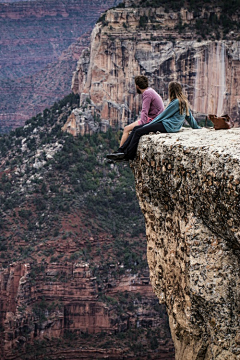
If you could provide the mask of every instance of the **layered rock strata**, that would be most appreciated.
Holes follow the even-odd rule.
[[[176,360],[223,360],[227,359],[236,360],[240,358],[239,294],[240,230],[239,226],[240,214],[240,157],[239,128],[226,131],[184,129],[183,131],[173,134],[158,134],[145,136],[141,139],[136,160],[132,164],[140,206],[145,217],[148,246],[147,251],[151,282],[160,302],[166,304],[176,352]]]
[[[88,1],[83,0],[79,1],[74,0],[62,1],[48,1],[37,0],[33,1],[21,1],[17,3],[5,4],[0,4],[0,125],[0,132],[6,132],[10,129],[23,125],[26,120],[40,112],[71,92],[71,80],[74,69],[83,49],[89,46],[90,33],[96,21],[103,11],[112,6],[116,5],[119,1],[111,0],[104,2],[100,0]]]
[[[196,31],[196,22],[212,16],[216,13],[221,17],[221,8],[203,9],[196,14],[183,8],[178,12],[161,8],[151,8],[131,7],[131,3],[127,2],[125,8],[112,9],[108,11],[99,23],[95,27],[92,33],[90,49],[83,52],[79,60],[72,82],[73,91],[80,94],[82,100],[80,104],[88,97],[99,113],[101,118],[110,125],[120,127],[135,120],[141,110],[141,97],[135,93],[134,76],[144,74],[148,76],[150,83],[166,101],[168,94],[168,83],[173,80],[181,82],[192,106],[195,115],[200,118],[206,114],[211,113],[220,115],[227,112],[235,119],[236,125],[239,120],[239,111],[240,95],[238,85],[238,81],[240,74],[240,47],[235,34],[229,35],[229,40],[220,41],[210,40],[201,40]],[[185,30],[180,32],[178,27],[180,21]]]
[[[1,349],[1,359],[20,359],[23,350],[35,341],[50,341],[54,339],[62,339],[68,334],[77,336],[81,339],[81,334],[98,334],[102,332],[106,334],[114,334],[126,331],[131,328],[142,327],[155,328],[161,326],[164,341],[160,340],[159,345],[163,353],[158,355],[158,359],[174,359],[174,351],[171,339],[166,331],[166,319],[162,318],[154,309],[156,302],[149,280],[148,273],[136,274],[128,274],[121,276],[117,282],[110,272],[117,270],[115,266],[109,267],[108,280],[106,285],[109,289],[107,293],[109,297],[126,292],[141,295],[141,301],[134,305],[138,307],[137,316],[131,311],[117,314],[116,306],[99,298],[97,278],[93,276],[90,262],[71,263],[67,262],[63,264],[57,263],[26,264],[14,263],[7,269],[0,269],[0,287],[1,291],[0,308],[2,323],[3,338]],[[58,359],[64,353],[64,359],[94,359],[101,358],[109,353],[113,359],[124,359],[124,352],[120,349],[116,349],[116,354],[112,349],[108,351],[104,349],[91,347],[83,349],[77,349],[73,347],[65,350],[54,349],[50,359]]]
[[[28,76],[42,69],[47,64],[56,61],[63,51],[66,49],[82,35],[91,30],[95,22],[103,11],[118,3],[114,0],[108,0],[106,3],[100,0],[95,0],[90,3],[84,0],[78,1],[74,0],[58,2],[59,1],[48,1],[36,0],[29,2],[22,2],[7,4],[0,4],[0,27],[1,31],[0,42],[1,47],[0,52],[0,59],[1,69],[0,78],[4,79],[8,78],[14,80],[19,77]]]

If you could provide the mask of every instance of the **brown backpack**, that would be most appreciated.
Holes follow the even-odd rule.
[[[206,121],[205,124],[207,122],[207,118],[209,118],[209,119],[214,125],[215,130],[226,129],[232,129],[230,128],[234,127],[234,122],[230,117],[228,114],[223,115],[219,117],[218,117],[215,115],[210,114],[206,117]]]

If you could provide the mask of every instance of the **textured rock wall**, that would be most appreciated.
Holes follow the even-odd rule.
[[[160,313],[155,312],[156,300],[149,282],[148,273],[121,275],[117,281],[111,274],[111,267],[109,270],[106,284],[108,296],[114,296],[120,292],[124,293],[125,291],[141,295],[141,301],[138,306],[137,316],[129,310],[127,314],[117,314],[115,306],[99,299],[97,280],[93,275],[89,262],[59,264],[61,263],[37,264],[44,267],[44,272],[36,272],[35,264],[27,264],[13,263],[8,269],[0,269],[0,288],[1,292],[0,305],[1,323],[2,331],[0,341],[0,359],[19,359],[17,352],[21,353],[24,348],[35,341],[58,339],[62,339],[67,332],[71,332],[78,336],[82,333],[93,334],[98,334],[102,332],[113,334],[126,331],[130,328],[143,327],[153,327],[161,326],[164,341],[160,341],[164,358],[161,353],[159,359],[174,359],[172,342],[166,331],[166,319],[161,318]],[[86,355],[83,349],[66,349],[64,359],[94,359],[101,358],[109,352],[105,349],[86,349]],[[124,359],[123,351],[118,349],[114,355],[110,349],[111,358]],[[59,360],[60,353],[57,347],[50,358]]]
[[[88,96],[99,112],[101,117],[111,125],[120,127],[134,120],[141,110],[141,97],[135,93],[134,76],[144,74],[149,77],[151,85],[160,93],[164,100],[167,100],[168,84],[171,80],[181,81],[195,113],[200,117],[204,114],[213,113],[220,115],[227,112],[231,114],[237,123],[239,119],[239,104],[240,96],[238,84],[240,73],[240,43],[234,38],[222,41],[207,40],[198,42],[194,25],[198,19],[210,16],[210,10],[208,13],[204,8],[197,16],[193,13],[182,8],[180,12],[166,11],[162,8],[157,9],[136,7],[127,7],[123,9],[113,9],[108,11],[103,21],[97,24],[92,33],[90,50],[82,53],[72,80],[72,90],[80,94],[83,100]],[[188,25],[184,33],[179,33],[176,29],[179,23],[179,16],[182,20],[182,24]],[[212,12],[219,13],[219,8],[212,8]],[[131,2],[125,4],[131,6]]]
[[[144,136],[141,140],[136,159],[132,164],[140,206],[145,217],[148,243],[147,249],[151,283],[160,302],[166,304],[176,353],[176,360],[236,360],[240,358],[240,328],[239,324],[240,306],[239,288],[240,236],[240,174],[239,170],[240,158],[239,128],[226,131],[184,129],[183,131],[173,134],[159,134]]]

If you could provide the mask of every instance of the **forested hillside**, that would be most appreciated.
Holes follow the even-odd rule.
[[[77,106],[79,98],[71,94],[60,102],[27,121],[25,126],[0,137],[1,164],[0,173],[0,203],[1,207],[0,262],[2,266],[0,273],[0,282],[3,286],[8,277],[8,268],[13,269],[17,280],[19,268],[27,266],[27,274],[22,277],[18,287],[18,297],[11,299],[11,295],[4,291],[0,298],[0,304],[2,308],[2,336],[8,337],[11,351],[3,352],[4,357],[17,350],[22,359],[42,359],[43,353],[49,359],[59,359],[58,353],[64,350],[68,354],[66,359],[72,359],[70,351],[84,345],[89,352],[87,359],[96,359],[95,349],[101,349],[103,355],[107,352],[111,354],[117,346],[122,349],[117,360],[127,352],[130,358],[136,355],[141,359],[173,359],[173,349],[168,326],[168,322],[164,307],[158,305],[158,301],[152,291],[149,282],[146,255],[146,242],[143,216],[140,211],[136,197],[133,176],[128,163],[114,165],[106,163],[105,154],[117,148],[120,135],[118,131],[111,129],[106,133],[73,137],[61,131],[62,126],[73,108]],[[5,314],[11,310],[19,322],[4,324]],[[95,310],[81,312],[89,303]],[[99,320],[101,309],[105,309],[104,320]],[[61,318],[65,319],[61,326],[55,329]],[[97,322],[92,329],[89,324],[93,321]],[[8,336],[14,330],[13,340]]]

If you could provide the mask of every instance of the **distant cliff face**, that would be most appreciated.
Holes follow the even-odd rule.
[[[239,277],[240,255],[240,177],[239,168],[240,162],[239,129],[224,131],[183,129],[180,133],[145,136],[141,139],[136,160],[132,164],[140,206],[145,217],[148,242],[148,260],[152,285],[161,303],[167,304],[171,330],[176,350],[176,360],[221,360],[225,359],[238,360],[240,355],[239,291],[240,281]]]
[[[117,3],[115,0],[109,0],[107,4],[100,0],[95,0],[90,3],[84,0],[76,1],[77,0],[51,1],[35,0],[37,1],[26,2],[28,1],[5,4],[0,4],[0,26],[1,32],[0,41],[1,49],[0,53],[1,67],[0,79],[4,79],[8,78],[13,80],[17,77],[21,77],[30,75],[40,70],[45,66],[50,63],[57,60],[61,53],[65,50],[82,35],[92,29],[96,20],[103,11]]]
[[[71,92],[71,81],[72,73],[76,67],[76,62],[79,58],[83,49],[89,45],[89,35],[100,14],[108,8],[117,4],[118,0],[109,0],[105,2],[101,0],[88,1],[82,0],[47,1],[38,0],[34,1],[23,1],[6,4],[0,3],[0,109],[0,132],[24,124],[24,121],[40,112]]]
[[[31,344],[34,339],[38,341],[51,341],[55,339],[66,339],[66,332],[76,340],[83,333],[90,337],[95,337],[97,348],[84,344],[89,356],[85,359],[96,359],[101,358],[107,354],[115,359],[123,359],[124,350],[119,348],[116,352],[112,349],[106,351],[97,338],[99,334],[104,333],[103,337],[109,335],[128,330],[130,326],[134,328],[138,326],[160,327],[165,341],[159,345],[163,353],[156,358],[152,352],[152,359],[173,360],[174,358],[172,342],[166,329],[167,318],[161,319],[161,313],[154,311],[154,307],[158,306],[147,276],[145,279],[135,275],[121,276],[117,282],[112,276],[112,271],[119,271],[116,267],[109,268],[108,277],[110,291],[107,296],[110,300],[119,293],[129,292],[133,297],[138,296],[142,300],[135,304],[138,308],[138,317],[131,310],[126,314],[117,314],[115,307],[110,302],[106,305],[106,299],[99,300],[97,278],[91,271],[92,264],[88,262],[63,263],[46,264],[13,263],[8,269],[0,270],[1,297],[0,302],[1,310],[4,321],[4,339],[0,353],[4,359],[17,359],[18,357],[14,355],[14,351],[24,352],[25,346]],[[73,360],[72,353],[74,348],[74,359],[83,359],[85,351],[72,344],[71,349],[65,349],[65,359]],[[51,359],[59,360],[59,356],[62,352],[57,345],[53,342],[54,351],[51,352]],[[37,348],[36,344],[32,348],[29,359],[34,359],[33,355]],[[65,247],[64,252],[68,251]]]
[[[0,80],[0,85],[2,89],[0,96],[1,101],[0,124],[0,132],[7,132],[10,130],[23,125],[26,120],[39,113],[59,99],[70,92],[71,82],[71,76],[76,64],[76,60],[80,55],[83,49],[88,46],[90,37],[90,32],[81,37],[74,43],[67,48],[59,57],[58,60],[46,66],[41,70],[31,75],[13,80]]]
[[[34,0],[0,0],[0,3],[11,3],[25,1],[36,1]]]
[[[102,120],[108,121],[111,126],[120,126],[136,119],[141,109],[141,96],[135,94],[134,76],[141,74],[147,75],[151,85],[167,100],[168,83],[173,80],[181,82],[188,96],[194,112],[200,117],[208,113],[220,114],[229,112],[237,123],[239,119],[239,103],[240,95],[238,85],[238,81],[240,74],[240,46],[235,34],[229,34],[228,39],[223,41],[207,40],[202,40],[196,29],[198,22],[212,16],[214,11],[221,16],[220,8],[203,9],[196,14],[183,8],[178,12],[162,8],[142,8],[135,3],[135,7],[109,10],[99,23],[95,27],[92,33],[90,52],[84,52],[80,58],[73,79],[72,86],[73,92],[78,92],[83,100],[88,96],[99,112]],[[131,6],[131,2],[125,4]]]

